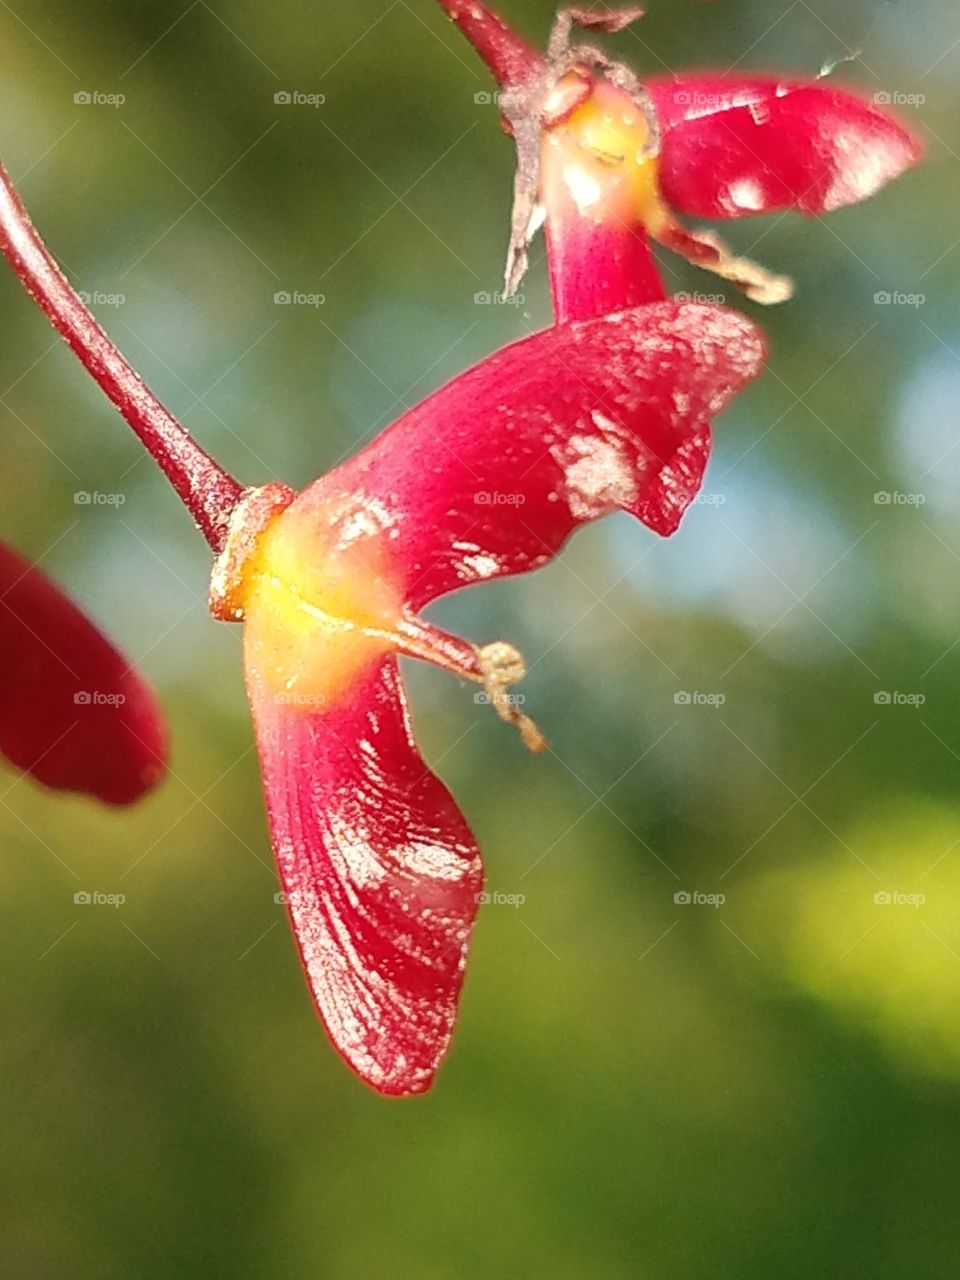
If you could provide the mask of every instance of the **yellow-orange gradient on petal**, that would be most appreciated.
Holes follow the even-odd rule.
[[[349,690],[357,676],[375,659],[400,646],[403,606],[400,575],[389,564],[386,523],[368,503],[360,504],[354,499],[313,499],[309,494],[278,515],[261,534],[242,568],[242,605],[245,624],[245,654],[248,679],[256,684],[259,692],[282,702],[315,710],[333,703]]]
[[[652,107],[618,84],[605,80],[586,82],[576,70],[560,81],[545,105],[541,152],[541,193],[546,212],[553,278],[561,319],[573,315],[557,275],[589,276],[598,263],[617,264],[624,278],[641,274],[648,289],[650,267],[644,258],[647,235],[694,264],[734,284],[753,300],[769,306],[786,300],[793,293],[792,281],[734,253],[715,232],[690,230],[678,221],[661,195],[658,127]],[[596,301],[588,310],[601,314],[604,294],[594,285]],[[589,288],[581,282],[575,287],[589,299]],[[629,304],[650,299],[629,295]]]
[[[654,234],[670,216],[659,195],[656,145],[648,116],[626,91],[608,82],[596,82],[587,98],[566,114],[563,109],[566,100],[577,94],[578,78],[575,72],[562,80],[546,103],[544,115],[547,122],[559,116],[559,122],[543,128],[542,179],[549,207],[561,190],[565,190],[580,216],[625,227],[641,222]]]
[[[326,492],[318,483],[298,498],[282,485],[269,485],[247,492],[234,513],[226,547],[216,563],[211,583],[210,610],[221,620],[245,623],[245,659],[251,698],[255,703],[265,699],[311,711],[328,709],[350,693],[363,673],[388,652],[425,660],[486,687],[497,713],[524,728],[528,720],[504,701],[505,691],[525,673],[522,658],[511,646],[497,643],[480,648],[421,619],[405,604],[403,572],[390,547],[391,514],[385,505],[365,495]]]

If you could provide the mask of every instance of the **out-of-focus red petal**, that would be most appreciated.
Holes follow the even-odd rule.
[[[13,764],[49,787],[88,793],[109,804],[127,804],[139,798],[164,776],[168,750],[162,713],[152,691],[86,616],[38,569],[13,550],[0,544],[0,752]]]
[[[865,199],[919,161],[923,150],[919,140],[887,112],[826,80],[812,83],[789,78],[749,77],[701,73],[668,80],[655,78],[647,83],[662,130],[660,183],[666,201],[679,212],[698,217],[730,218],[797,207],[807,214],[821,214]]]
[[[662,536],[673,532],[700,484],[708,450],[706,425],[761,368],[766,348],[760,331],[740,314],[716,306],[662,302],[615,315],[555,327],[501,350],[460,376],[408,413],[361,453],[307,490],[299,503],[320,505],[341,493],[377,512],[377,530],[386,529],[392,558],[405,576],[404,599],[415,608],[470,582],[532,570],[549,560],[578,525],[617,508],[632,512]]]
[[[426,767],[414,743],[395,657],[374,662],[335,704],[318,710],[271,692],[249,661],[251,638],[248,633],[248,685],[260,753],[274,848],[301,957],[318,1011],[339,1053],[356,1073],[384,1095],[418,1094],[429,1088],[452,1035],[470,931],[482,885],[480,855],[467,825],[445,787]]]

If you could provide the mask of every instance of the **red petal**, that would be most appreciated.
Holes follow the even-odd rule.
[[[591,318],[665,298],[665,291],[642,224],[593,219],[581,216],[566,187],[556,184],[554,196],[547,201],[546,235],[550,276],[555,312],[558,321]]]
[[[789,79],[735,77],[705,73],[674,80],[651,80],[648,84],[663,132],[660,178],[664,198],[679,212],[698,217],[729,218],[797,207],[807,214],[821,214],[867,198],[920,160],[922,144],[887,112],[826,81],[812,83]]]
[[[10,548],[0,545],[0,751],[9,761],[49,787],[88,793],[109,804],[127,804],[139,798],[164,775],[167,758],[166,734],[156,696],[93,624],[43,573]]]
[[[389,657],[368,668],[343,699],[321,712],[271,693],[248,664],[248,687],[254,714],[275,854],[302,960],[319,1013],[339,1053],[356,1073],[383,1094],[423,1093],[430,1086],[452,1036],[470,931],[483,881],[480,856],[470,831],[446,789],[425,765],[414,744],[395,658]]]
[[[341,494],[374,508],[406,580],[405,599],[415,607],[470,582],[533,569],[549,560],[578,525],[618,507],[632,512],[661,535],[672,533],[700,484],[708,450],[705,424],[763,367],[763,336],[745,317],[721,307],[663,302],[616,315],[555,327],[502,350],[460,376],[404,416],[358,456],[312,486],[298,501],[309,507]]]

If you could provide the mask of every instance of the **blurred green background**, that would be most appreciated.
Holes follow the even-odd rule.
[[[555,752],[535,760],[461,686],[434,670],[409,671],[423,748],[460,800],[486,853],[490,890],[525,898],[481,913],[454,1050],[432,1095],[400,1104],[378,1100],[340,1066],[312,1012],[276,889],[240,672],[238,634],[205,616],[208,554],[169,490],[7,271],[0,272],[3,534],[52,570],[141,663],[162,691],[173,724],[174,773],[154,798],[124,814],[49,795],[8,773],[0,793],[0,1142],[0,1274],[7,1280],[193,1277],[642,1280],[840,1276],[909,1280],[955,1276],[960,1130],[960,595],[960,313],[960,18],[953,3],[651,0],[649,17],[614,43],[641,73],[700,65],[818,69],[861,50],[837,75],[873,94],[909,95],[930,149],[927,165],[871,202],[822,221],[772,217],[729,227],[737,248],[797,277],[797,300],[762,317],[773,344],[769,372],[721,421],[705,494],[670,544],[622,518],[586,530],[546,572],[445,601],[434,616],[478,640],[509,637],[535,664],[524,691]],[[513,166],[482,68],[430,1],[11,0],[0,9],[3,156],[52,247],[142,374],[234,473],[303,485],[451,374],[550,319],[540,248],[520,308],[473,303],[500,286]],[[549,30],[549,4],[505,0],[502,10],[536,40]],[[714,280],[668,262],[671,289],[716,293]],[[125,894],[123,907],[74,905],[78,890]],[[76,491],[123,494],[122,506],[76,506]],[[275,305],[279,291],[324,294],[323,306]],[[275,103],[281,92],[326,95],[322,106]],[[126,95],[122,106],[75,103],[76,93]],[[876,293],[924,295],[922,304],[876,304]]]

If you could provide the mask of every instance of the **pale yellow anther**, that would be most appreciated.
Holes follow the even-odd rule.
[[[481,648],[477,652],[483,683],[490,702],[500,719],[516,726],[526,747],[533,753],[539,753],[548,748],[548,741],[534,721],[519,709],[517,697],[510,692],[511,688],[526,676],[526,664],[521,654],[512,646],[503,642],[495,642]]]

